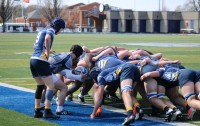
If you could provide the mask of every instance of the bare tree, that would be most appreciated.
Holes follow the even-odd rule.
[[[74,29],[77,23],[78,25],[79,22],[79,18],[80,14],[79,16],[80,13],[78,7],[76,7],[72,9],[71,9],[66,6],[66,7],[63,8],[61,12],[61,16],[66,22],[67,20],[67,27],[73,30],[74,30]]]
[[[13,5],[13,0],[1,0],[0,3],[0,18],[3,25],[3,32],[5,32],[5,23],[12,17]]]
[[[180,11],[200,11],[200,0],[188,0],[185,4],[178,8],[176,8]]]
[[[45,17],[43,18],[46,18],[49,22],[56,17],[60,17],[61,8],[61,4],[62,0],[43,0],[45,1],[41,1],[43,2],[41,3],[43,7],[41,10],[41,14]]]
[[[195,10],[195,11],[199,11],[200,9],[200,0],[190,0],[193,5],[193,6]]]

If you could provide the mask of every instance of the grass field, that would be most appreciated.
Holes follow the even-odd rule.
[[[155,53],[159,52],[163,53],[164,57],[174,60],[177,59],[181,61],[183,65],[188,68],[200,70],[200,46],[194,47],[154,47],[142,46],[122,45],[122,43],[169,43],[174,44],[174,43],[178,44],[183,43],[193,43],[200,44],[200,35],[184,35],[180,34],[176,35],[168,34],[61,34],[55,37],[54,43],[52,49],[58,52],[62,52],[69,51],[71,45],[76,44],[84,45],[92,49],[93,48],[101,46],[110,46],[108,45],[122,46],[128,49],[143,48]],[[4,34],[0,33],[0,82],[6,83],[26,88],[35,89],[35,83],[31,76],[29,68],[29,59],[31,54],[33,50],[33,44],[36,37],[36,33],[29,34],[17,33],[12,34],[8,33]],[[0,113],[7,113],[9,111],[2,108],[0,108]],[[16,116],[16,113],[10,111],[10,114],[3,116],[7,116],[9,118],[10,115]],[[1,124],[3,118],[2,114],[0,114],[0,125],[7,125],[3,123]],[[30,122],[35,123],[35,121],[31,118],[26,117]],[[24,115],[20,115],[16,117],[24,118]],[[13,121],[19,120],[18,124],[21,126],[19,119]],[[12,125],[12,121],[9,121],[10,125]]]

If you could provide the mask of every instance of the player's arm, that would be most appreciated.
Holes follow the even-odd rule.
[[[160,75],[159,71],[151,71],[153,72],[148,72],[144,74],[140,77],[140,78],[142,82],[145,78],[149,77],[153,77],[151,78],[155,77],[159,77]]]
[[[58,73],[64,76],[69,79],[73,80],[77,80],[82,81],[82,79],[87,77],[87,75],[81,73],[80,75],[76,75],[72,73],[72,70],[64,69],[66,70],[62,70],[62,71]]]
[[[172,61],[162,61],[158,62],[158,64],[156,65],[163,66],[167,64],[169,64],[182,63],[178,60],[174,60]]]
[[[122,60],[122,59],[126,57],[129,57],[133,54],[127,50],[121,50],[123,51],[119,51],[118,55],[117,53],[118,58]]]
[[[104,85],[100,85],[100,86],[96,84],[94,84],[93,91],[94,95],[93,93],[94,97],[94,108],[92,114],[91,113],[90,117],[93,118],[97,115],[95,115],[97,111],[97,110],[101,105],[101,104],[103,97],[104,89]]]
[[[47,59],[49,58],[50,50],[51,41],[51,37],[48,33],[45,37],[45,40],[46,52],[45,51]]]

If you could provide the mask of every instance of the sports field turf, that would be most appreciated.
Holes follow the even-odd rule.
[[[139,45],[135,46],[129,45],[123,45],[123,43],[150,43],[153,45],[156,43],[164,43],[179,44],[183,43],[194,44],[200,44],[200,35],[186,35],[178,34],[180,35],[158,34],[62,34],[55,37],[55,40],[53,45],[53,49],[57,52],[61,52],[68,51],[72,44],[77,44],[84,45],[92,49],[93,48],[101,46],[122,46],[128,49],[142,48],[146,49],[155,53],[159,52],[163,53],[164,57],[166,57],[173,60],[177,59],[181,61],[183,65],[188,68],[200,70],[200,46],[192,47],[163,47],[145,46]],[[35,40],[36,33],[27,34],[19,33],[12,34],[8,33],[5,34],[1,33],[0,36],[0,82],[6,83],[31,89],[35,89],[35,85],[34,81],[31,77],[29,66],[29,61],[30,55],[33,50],[33,44]],[[34,125],[39,125],[35,119],[24,116],[19,114],[18,118],[9,120],[6,124],[11,125],[15,123],[15,122],[19,122],[19,125],[21,126],[20,122],[25,118]],[[15,118],[16,113],[0,108],[0,113],[10,113],[6,116],[9,118],[9,115],[13,115],[11,117]],[[0,114],[0,126],[3,121],[2,118],[7,115]],[[0,90],[0,100],[2,96],[3,97]],[[42,121],[43,124],[47,122]]]

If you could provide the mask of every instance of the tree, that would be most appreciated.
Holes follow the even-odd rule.
[[[67,27],[73,30],[74,30],[74,29],[77,23],[78,25],[79,22],[79,15],[80,17],[79,13],[80,15],[79,8],[80,7],[76,7],[72,9],[71,9],[66,6],[66,7],[63,8],[61,12],[61,16],[66,22],[67,20]]]
[[[45,18],[50,22],[56,17],[60,17],[61,7],[61,1],[63,0],[43,0],[45,1],[41,1],[43,2],[41,3],[43,7],[41,10],[41,13],[44,17]]]
[[[188,0],[184,5],[176,8],[177,11],[200,11],[200,0]]]
[[[15,19],[17,17],[22,17],[22,6],[20,5],[16,5],[13,10],[14,10],[13,13],[13,18]]]
[[[190,0],[193,5],[193,6],[195,10],[195,11],[199,11],[200,9],[200,0]]]
[[[12,12],[14,7],[13,6],[13,0],[1,0],[0,5],[0,15],[1,21],[3,25],[3,32],[5,32],[5,24],[12,16]]]

